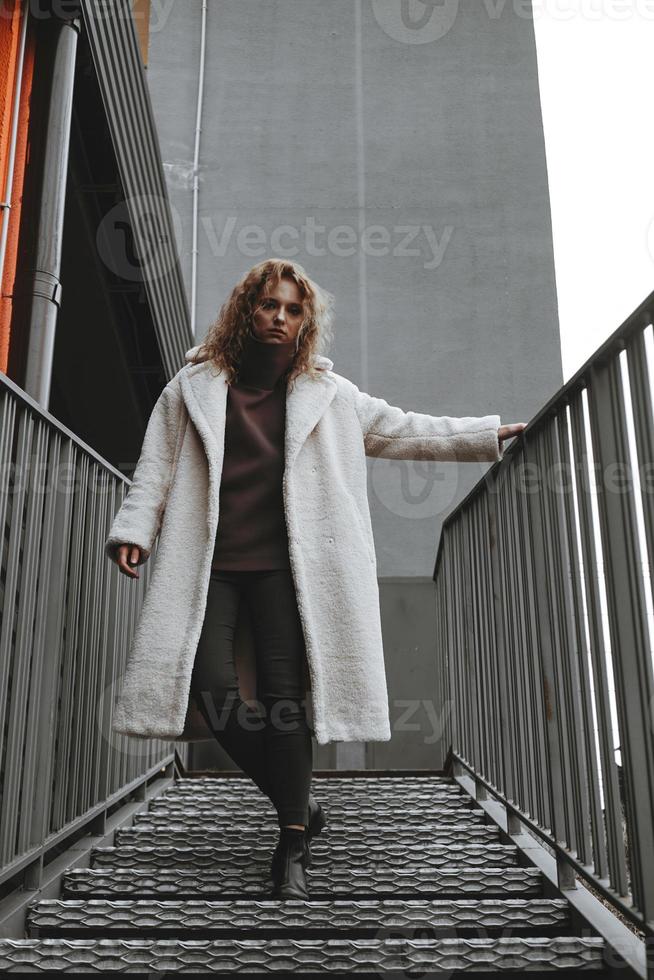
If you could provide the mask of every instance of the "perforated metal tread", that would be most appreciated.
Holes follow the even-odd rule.
[[[306,872],[311,898],[362,897],[434,897],[542,897],[543,878],[539,869],[528,867],[480,868],[420,868],[416,867],[364,868],[353,871],[346,867],[312,868]],[[63,876],[63,897],[102,896],[192,898],[203,897],[207,898],[240,897],[247,895],[269,896],[271,885],[267,868],[247,865],[233,872],[220,868],[211,868],[200,871],[167,868],[150,870],[136,869],[72,869]]]
[[[367,800],[350,804],[334,803],[324,809],[328,818],[344,821],[359,820],[372,823],[385,821],[401,823],[421,821],[426,818],[439,822],[452,814],[456,814],[456,822],[469,819],[476,813],[483,817],[483,810],[466,809],[460,800],[447,801],[436,804],[428,801],[416,802],[410,798],[400,801],[389,800],[376,802]],[[269,819],[275,815],[274,808],[257,800],[247,804],[240,800],[217,800],[213,802],[198,799],[194,802],[152,801],[149,812],[154,815],[164,813],[172,820],[179,815],[195,818],[203,816],[213,819],[223,815],[231,820],[240,819]]]
[[[364,785],[384,784],[410,787],[414,785],[430,784],[461,789],[454,779],[441,773],[426,771],[422,775],[408,774],[393,775],[389,774],[379,775],[370,775],[367,770],[359,770],[356,775],[340,775],[330,771],[328,775],[321,775],[313,774],[312,783],[312,788],[328,784],[358,788]],[[189,786],[200,785],[210,786],[231,783],[242,784],[245,789],[253,789],[249,779],[236,771],[227,775],[215,775],[183,777],[176,778],[172,791],[181,790]]]
[[[369,778],[350,777],[342,780],[331,778],[313,779],[311,783],[311,793],[332,794],[366,795],[370,793],[382,793],[386,794],[401,793],[427,792],[440,794],[465,795],[465,790],[456,782],[444,782],[427,778],[405,782],[401,779]],[[247,794],[258,795],[262,791],[252,782],[239,777],[207,780],[178,780],[170,789],[170,793],[178,796],[195,793],[222,792],[226,790]]]
[[[321,801],[361,801],[366,799],[403,801],[409,798],[418,802],[432,800],[459,800],[475,803],[459,786],[445,787],[424,783],[410,787],[387,784],[374,784],[368,780],[360,780],[368,785],[360,787],[332,785],[331,780],[324,780],[318,784],[314,781],[310,790],[315,798]],[[195,786],[182,790],[173,788],[165,794],[167,800],[217,799],[223,797],[230,797],[242,800],[268,800],[257,786],[241,787],[234,781],[222,781],[224,783],[206,786]]]
[[[604,971],[603,939],[565,937],[557,938],[525,938],[472,939],[454,938],[437,940],[381,939],[314,939],[186,940],[127,940],[105,939],[75,940],[54,939],[0,940],[0,970],[12,972],[22,967],[35,971],[56,968],[72,972],[211,972],[315,972],[418,971],[446,975],[466,971],[490,972],[500,970],[513,974],[546,969],[551,970]]]
[[[313,864],[307,873],[310,902],[270,899],[269,860],[279,832],[274,807],[249,780],[185,780],[136,816],[133,827],[119,832],[112,847],[93,848],[90,868],[74,868],[64,876],[61,900],[34,902],[28,914],[29,940],[0,940],[0,968],[6,972],[279,973],[347,975],[398,971],[434,976],[485,975],[577,976],[582,970],[605,976],[604,940],[575,935],[566,898],[544,898],[544,878],[536,867],[519,865],[516,847],[500,843],[500,834],[476,802],[456,787],[435,779],[347,777],[314,782],[312,789],[326,810],[328,826],[312,843]]]
[[[335,808],[330,806],[326,813],[329,828],[357,826],[374,829],[381,826],[394,827],[435,828],[451,824],[473,826],[486,825],[486,817],[482,809],[435,809],[419,813],[406,806],[391,809],[383,806],[366,807],[354,805],[348,808]],[[147,823],[157,827],[166,827],[172,823],[190,826],[219,827],[238,825],[247,828],[256,828],[277,825],[277,817],[272,807],[268,809],[251,809],[246,805],[234,805],[210,808],[204,810],[176,808],[172,810],[162,808],[134,814],[134,824]]]
[[[240,931],[309,933],[341,931],[379,937],[380,931],[392,929],[395,935],[400,931],[409,938],[416,938],[416,930],[435,939],[438,932],[456,930],[459,935],[483,930],[484,935],[506,929],[528,930],[565,932],[569,925],[569,909],[564,899],[524,900],[380,900],[284,901],[269,899],[256,901],[185,901],[125,900],[119,901],[43,900],[31,906],[28,916],[29,934],[34,937],[76,933],[87,929],[120,935],[172,932],[180,939],[182,933],[227,933],[233,937]]]
[[[380,801],[393,800],[404,802],[409,798],[412,802],[457,801],[475,804],[473,800],[459,788],[442,788],[426,786],[406,788],[387,786],[373,786],[363,789],[354,789],[329,787],[326,780],[324,785],[313,787],[312,791],[315,798],[322,802],[360,802],[364,800]],[[222,786],[207,788],[195,787],[181,792],[174,789],[165,795],[168,801],[191,801],[195,800],[214,801],[222,798],[244,800],[268,800],[256,786],[253,790],[244,791],[227,783]]]
[[[313,849],[321,848],[325,843],[341,843],[347,840],[352,846],[365,847],[403,846],[403,848],[437,844],[443,847],[466,844],[486,845],[499,842],[499,829],[490,825],[412,825],[384,827],[362,826],[355,823],[333,827],[330,822],[313,841]],[[194,822],[155,825],[144,823],[116,831],[114,839],[115,846],[160,846],[191,847],[207,845],[224,849],[237,846],[274,848],[278,837],[277,824],[258,827],[238,825],[220,828],[210,825],[197,826]]]
[[[459,867],[467,868],[501,867],[516,864],[517,847],[503,844],[441,846],[424,844],[411,847],[387,844],[381,847],[353,844],[346,838],[338,843],[312,842],[313,870],[323,867],[335,870],[341,867],[349,868],[353,873],[359,869],[416,866],[427,868]],[[236,871],[246,864],[269,866],[271,854],[270,849],[238,845],[227,851],[212,846],[178,847],[158,845],[153,847],[140,846],[98,847],[91,849],[91,864],[92,868],[115,868],[126,867],[155,869],[164,868],[194,869],[201,872],[213,866]]]
[[[455,780],[448,777],[429,775],[419,777],[407,776],[366,776],[364,771],[361,775],[351,776],[313,776],[311,783],[311,790],[315,795],[332,792],[336,795],[344,793],[365,795],[376,790],[381,790],[385,793],[396,791],[409,792],[416,790],[427,790],[435,792],[449,792],[453,794],[466,794]],[[177,779],[167,793],[180,795],[189,792],[199,791],[203,793],[221,790],[225,788],[235,788],[243,794],[260,795],[261,791],[249,778],[239,775]]]

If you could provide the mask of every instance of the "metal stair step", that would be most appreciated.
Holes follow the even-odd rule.
[[[428,811],[419,815],[404,808],[399,808],[389,813],[388,809],[354,806],[346,810],[330,808],[325,811],[329,828],[357,825],[370,828],[382,826],[392,828],[442,827],[447,825],[488,826],[485,813],[480,809],[453,809]],[[165,827],[172,823],[193,826],[209,826],[237,824],[257,829],[267,821],[272,827],[277,825],[276,811],[271,807],[254,811],[249,808],[234,806],[230,809],[217,807],[200,811],[175,810],[171,811],[163,809],[143,811],[134,815],[134,824],[143,823]]]
[[[402,937],[374,939],[244,939],[188,940],[48,939],[0,940],[0,969],[5,973],[53,970],[74,972],[185,973],[229,973],[246,971],[309,974],[327,972],[344,974],[383,971],[430,972],[432,976],[470,975],[471,970],[484,974],[549,972],[574,976],[581,971],[605,971],[604,940],[600,938],[558,937],[406,939]]]
[[[427,788],[402,790],[401,788],[373,788],[366,790],[344,788],[332,788],[328,791],[321,788],[312,792],[315,798],[326,804],[340,801],[355,802],[365,800],[379,801],[416,802],[457,801],[473,802],[470,796],[460,789],[452,790],[438,790]],[[177,802],[189,801],[215,801],[223,799],[256,800],[256,799],[267,800],[266,796],[256,787],[252,790],[248,790],[230,787],[217,788],[195,788],[191,791],[179,792],[172,788],[160,797]]]
[[[483,809],[472,806],[473,800],[470,807],[463,806],[461,800],[446,801],[437,804],[430,802],[414,803],[409,800],[395,802],[386,800],[377,803],[367,800],[350,803],[335,801],[329,807],[325,806],[325,812],[328,818],[352,819],[354,815],[375,822],[394,819],[398,822],[417,822],[427,816],[434,820],[447,819],[448,813],[461,814],[471,814],[477,812],[483,817]],[[261,817],[276,813],[269,801],[258,800],[246,801],[240,798],[210,802],[199,798],[192,803],[175,802],[164,797],[151,801],[148,812],[152,814],[166,813],[171,820],[175,814],[184,814],[195,817],[204,816],[213,817],[223,814],[233,818],[248,815]]]
[[[61,898],[33,902],[28,908],[25,940],[0,940],[0,970],[7,972],[233,973],[370,974],[399,971],[404,975],[483,977],[487,980],[528,973],[530,978],[575,977],[586,970],[604,978],[609,976],[605,940],[580,931],[564,896],[553,897],[548,879],[512,844],[500,843],[503,836],[474,799],[445,777],[346,777],[313,781],[312,790],[326,810],[327,826],[312,842],[312,866],[307,871],[310,901],[271,899],[270,859],[280,831],[273,805],[250,780],[237,777],[181,780],[115,833],[113,846],[91,848],[90,867],[70,869],[63,877]]]
[[[318,799],[332,800],[344,797],[355,799],[371,798],[380,799],[403,799],[407,797],[418,799],[430,798],[434,799],[469,798],[464,789],[456,783],[450,786],[441,786],[423,783],[418,785],[404,787],[398,784],[375,784],[367,780],[361,780],[362,786],[357,783],[336,785],[326,781],[318,785],[312,783],[311,792]],[[216,798],[226,795],[242,798],[266,798],[265,794],[252,782],[241,784],[230,781],[219,783],[191,786],[179,790],[176,784],[167,789],[165,796],[181,799],[194,798]]]
[[[201,934],[202,938],[224,936],[250,938],[254,929],[260,937],[295,933],[306,938],[318,938],[326,933],[337,935],[347,932],[348,938],[379,937],[382,930],[415,938],[418,928],[422,937],[437,938],[440,933],[474,936],[480,929],[482,936],[535,929],[539,935],[561,935],[571,927],[568,906],[564,899],[520,900],[389,900],[285,901],[269,899],[244,901],[68,900],[41,900],[28,907],[27,934],[33,938],[64,936],[75,937],[109,935],[125,937],[134,934],[147,938]]]
[[[116,829],[114,836],[114,846],[177,846],[190,847],[204,844],[222,848],[230,848],[234,846],[263,847],[274,848],[279,836],[279,828],[275,825],[257,827],[236,825],[219,828],[212,826],[200,827],[190,822],[186,824],[175,823],[156,825],[141,823],[129,828]],[[393,845],[411,846],[434,844],[441,846],[453,846],[457,844],[485,844],[498,843],[499,828],[488,825],[467,826],[463,825],[442,825],[391,827],[359,826],[355,823],[348,826],[332,827],[329,823],[313,841],[312,848],[327,841],[335,842],[347,839],[351,844],[367,847]]]
[[[316,776],[314,773],[311,784],[312,793],[333,787],[344,788],[366,792],[370,789],[378,787],[392,787],[409,790],[413,788],[430,787],[458,792],[462,792],[460,785],[450,776],[368,776],[364,775],[346,776]],[[203,791],[212,787],[233,786],[242,787],[244,791],[260,792],[249,778],[239,774],[231,776],[212,776],[192,778],[177,778],[171,792],[182,792],[199,786]]]
[[[404,867],[408,865],[429,868],[456,867],[473,868],[515,866],[517,861],[517,849],[515,845],[500,844],[443,846],[419,844],[414,846],[401,845],[386,845],[381,847],[353,844],[345,837],[340,843],[312,841],[312,869],[322,867],[335,870],[342,866],[354,873],[361,868]],[[227,850],[210,846],[183,847],[165,846],[126,846],[92,847],[89,864],[93,868],[119,869],[125,867],[155,869],[169,868],[190,869],[202,872],[207,868],[218,867],[236,871],[247,864],[268,867],[272,854],[271,848],[252,848],[239,844]]]
[[[307,881],[312,900],[335,898],[385,897],[392,898],[430,897],[505,898],[509,897],[542,898],[544,880],[539,868],[518,866],[471,868],[445,867],[441,868],[405,867],[356,868],[327,866],[310,867],[307,871]],[[214,866],[198,870],[171,868],[75,868],[66,872],[62,880],[62,896],[69,899],[84,896],[183,898],[219,898],[253,896],[269,897],[272,885],[268,865],[247,865],[232,870]]]
[[[336,807],[353,808],[365,805],[377,808],[386,806],[396,809],[438,810],[455,808],[469,810],[479,809],[477,802],[468,795],[446,795],[425,793],[418,796],[394,794],[374,794],[358,795],[343,793],[335,794],[329,798],[322,794],[316,797],[326,812],[330,812]],[[166,793],[150,801],[150,807],[154,809],[161,808],[183,810],[211,809],[217,806],[237,806],[241,808],[269,810],[272,806],[271,801],[262,794],[226,793],[198,793],[181,796],[171,793]]]

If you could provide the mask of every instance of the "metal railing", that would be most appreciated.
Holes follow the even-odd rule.
[[[556,853],[559,888],[574,888],[578,875],[650,939],[654,924],[654,696],[652,660],[652,582],[648,574],[654,557],[654,433],[652,406],[654,292],[541,410],[444,522],[435,568],[439,668],[446,706],[445,739],[457,763],[483,782],[506,807],[514,829],[521,821]]]
[[[131,483],[5,376],[0,373],[0,526],[3,530],[0,569],[0,890],[19,885],[38,889],[48,852],[64,847],[67,835],[79,834],[86,819],[97,833],[99,815],[173,759],[175,743],[131,738],[111,731],[114,689],[120,678],[149,577],[147,564],[137,581],[127,580],[104,555],[103,544],[116,511]]]

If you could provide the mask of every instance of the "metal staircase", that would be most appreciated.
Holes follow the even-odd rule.
[[[307,872],[311,901],[270,899],[269,861],[278,835],[275,811],[249,779],[238,777],[181,779],[134,818],[133,826],[115,831],[115,846],[94,848],[90,868],[76,868],[64,874],[61,899],[35,901],[28,909],[25,939],[0,939],[0,968],[3,972],[208,973],[385,974],[482,977],[529,974],[530,978],[579,975],[582,971],[610,977],[605,940],[583,923],[552,885],[489,820],[482,807],[452,779],[441,775],[376,777],[362,776],[314,776],[312,789],[326,811],[328,825],[312,846],[313,864]]]

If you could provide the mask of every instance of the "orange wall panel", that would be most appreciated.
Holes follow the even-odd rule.
[[[145,67],[147,67],[148,59],[149,30],[150,16],[150,0],[133,0],[131,7],[133,19],[135,23],[141,54],[142,61]]]
[[[28,29],[23,65],[23,76],[18,115],[17,142],[15,152],[13,182],[11,194],[6,254],[2,273],[0,299],[0,370],[7,374],[7,369],[12,319],[12,295],[17,265],[20,219],[24,180],[28,149],[28,133],[31,91],[35,58],[33,34]],[[17,64],[23,15],[21,0],[10,0],[4,4],[3,15],[0,19],[0,190],[1,200],[5,203],[8,187],[8,168],[15,93],[19,80],[17,76]]]

